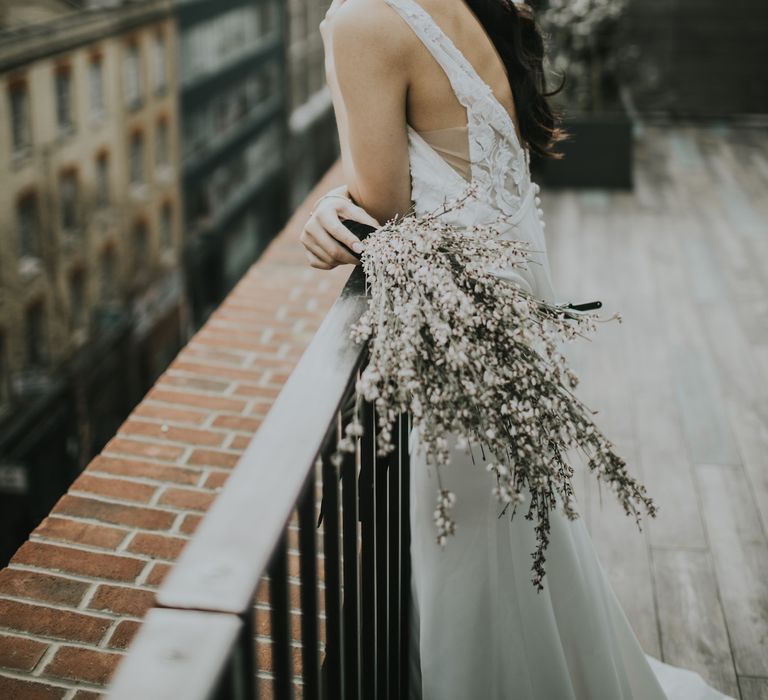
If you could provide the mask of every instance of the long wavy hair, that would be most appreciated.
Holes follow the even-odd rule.
[[[545,50],[544,40],[535,22],[533,9],[528,5],[507,0],[464,0],[480,22],[495,46],[505,65],[516,106],[518,125],[522,137],[532,152],[544,157],[561,158],[562,154],[555,151],[555,145],[568,136],[560,126],[560,117],[551,106],[548,99],[562,90],[564,79],[555,90],[548,91],[546,77],[543,65]]]

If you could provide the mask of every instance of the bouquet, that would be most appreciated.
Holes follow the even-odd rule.
[[[511,518],[528,499],[526,519],[535,521],[537,547],[533,554],[533,586],[542,591],[551,512],[559,506],[570,520],[578,517],[572,486],[573,469],[565,456],[570,447],[582,453],[591,472],[613,489],[627,514],[633,516],[641,530],[641,509],[655,517],[656,509],[644,486],[629,475],[625,462],[591,419],[592,412],[572,393],[579,380],[557,348],[561,342],[587,336],[601,319],[574,306],[547,303],[497,273],[531,263],[525,242],[500,238],[504,217],[490,224],[457,227],[447,223],[442,214],[463,205],[463,199],[453,199],[437,210],[419,217],[411,212],[368,234],[361,257],[369,300],[367,309],[352,329],[352,339],[369,344],[369,360],[355,385],[355,409],[334,457],[355,449],[354,437],[361,435],[360,410],[363,399],[373,403],[379,417],[376,441],[379,456],[393,451],[392,426],[400,413],[409,412],[429,461],[436,466],[439,486],[434,514],[437,543],[444,545],[457,526],[450,513],[457,497],[440,477],[440,466],[449,463],[449,434],[455,435],[459,449],[469,449],[473,440],[489,453],[486,468],[492,475],[492,491]]]

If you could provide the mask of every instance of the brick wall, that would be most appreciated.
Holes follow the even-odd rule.
[[[315,198],[341,181],[338,162],[293,216],[281,234],[163,374],[113,438],[70,487],[0,573],[0,698],[19,700],[87,700],[99,696],[153,601],[154,593],[217,494],[339,292],[351,268],[346,266],[329,273],[308,268],[297,238]]]

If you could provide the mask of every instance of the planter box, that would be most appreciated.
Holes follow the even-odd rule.
[[[633,124],[624,112],[581,115],[564,118],[563,126],[570,135],[569,139],[558,144],[558,150],[565,155],[560,161],[532,156],[531,165],[533,179],[543,187],[556,188],[582,188],[631,189],[633,185],[632,177],[633,161]]]

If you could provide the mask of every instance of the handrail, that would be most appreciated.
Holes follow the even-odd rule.
[[[353,345],[349,339],[349,329],[365,310],[364,277],[355,270],[278,396],[260,428],[243,454],[229,479],[158,591],[157,600],[162,606],[234,613],[242,613],[253,596],[258,580],[282,531],[321,446],[364,348]]]
[[[107,695],[117,700],[164,700],[183,696],[187,700],[253,699],[257,696],[253,621],[254,597],[266,573],[269,577],[273,671],[272,698],[291,698],[296,677],[301,676],[303,698],[350,700],[404,696],[407,680],[407,619],[410,567],[409,557],[407,420],[404,416],[395,424],[396,452],[388,457],[377,457],[375,446],[376,415],[372,405],[365,402],[362,418],[364,429],[355,454],[346,456],[339,467],[328,460],[329,446],[339,434],[341,412],[350,397],[367,349],[350,341],[350,329],[366,309],[365,282],[361,267],[357,266],[221,491],[159,590],[155,602],[114,676]],[[300,578],[301,672],[292,669],[288,583],[288,524],[297,515],[300,570],[291,576]],[[320,561],[316,542],[318,474],[322,487],[324,521]],[[322,616],[317,605],[319,560],[322,568],[325,609]],[[322,678],[317,655],[323,656]]]

